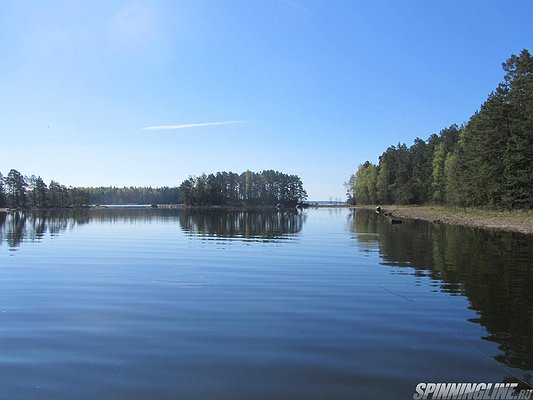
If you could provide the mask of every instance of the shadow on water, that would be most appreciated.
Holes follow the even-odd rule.
[[[390,225],[386,219],[374,213],[362,210],[350,214],[350,226],[361,251],[379,251],[383,265],[406,267],[418,278],[427,277],[437,283],[436,290],[455,295],[467,296],[471,309],[476,311],[479,317],[469,321],[483,325],[489,334],[482,339],[497,343],[501,353],[496,356],[496,360],[511,367],[526,370],[533,370],[533,264],[533,237],[517,233],[492,231],[418,221],[408,221],[401,225]],[[524,376],[528,381],[531,376]]]

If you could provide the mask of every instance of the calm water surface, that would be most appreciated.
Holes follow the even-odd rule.
[[[267,212],[127,209],[123,210],[90,210],[76,213],[0,214],[0,399],[411,399],[417,382],[475,382],[530,381],[533,373],[533,239],[519,234],[491,232],[417,222],[392,225],[375,213],[337,209]]]

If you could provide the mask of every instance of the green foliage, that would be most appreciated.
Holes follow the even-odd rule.
[[[466,197],[463,188],[465,187],[461,183],[460,169],[457,155],[453,153],[448,153],[444,163],[444,180],[445,192],[444,203],[456,206],[466,206]]]
[[[144,187],[68,187],[52,180],[47,187],[41,177],[31,176],[25,179],[17,170],[11,170],[7,178],[1,179],[0,173],[0,205],[4,204],[4,182],[8,189],[6,201],[10,207],[53,208],[82,207],[92,204],[175,204],[182,202],[189,205],[273,205],[294,206],[308,198],[299,176],[289,175],[272,170],[267,170],[257,173],[246,171],[239,175],[232,172],[220,172],[187,179],[178,187],[164,187],[160,188]]]
[[[144,187],[82,187],[80,188],[70,188],[70,195],[72,202],[79,205],[88,204],[155,204],[174,204],[179,203],[178,187],[165,187],[160,188]]]
[[[27,202],[26,193],[26,189],[28,185],[23,176],[20,172],[14,169],[11,169],[7,177],[4,179],[7,189],[8,204],[12,207],[25,207]]]
[[[33,175],[27,179],[29,185],[28,200],[28,204],[30,207],[43,208],[48,207],[48,190],[47,186],[44,182],[40,176],[36,177]]]
[[[431,167],[433,148],[422,139],[416,138],[414,144],[410,149],[411,163],[411,182],[413,194],[412,201],[413,203],[420,204],[426,202],[430,195],[431,173]]]
[[[503,66],[506,72],[504,84],[500,85],[500,90],[506,94],[508,105],[507,121],[509,125],[509,135],[504,154],[505,192],[503,196],[504,203],[510,207],[530,207],[533,200],[533,169],[531,164],[533,159],[533,57],[524,49],[519,56],[512,55]]]
[[[355,193],[355,189],[356,175],[352,174],[347,182],[344,183],[344,184],[346,191],[347,199],[347,203],[352,205],[356,204]]]
[[[504,188],[504,153],[510,133],[507,121],[506,100],[498,93],[493,93],[483,105],[479,113],[475,114],[470,120],[463,131],[464,140],[460,142],[463,146],[464,156],[468,163],[468,168],[465,172],[465,183],[470,184],[469,205],[487,205],[492,206],[501,204],[501,198]]]
[[[17,170],[12,170],[5,179],[0,172],[0,206],[40,208],[55,208],[82,207],[92,204],[175,204],[180,202],[178,187],[164,187],[160,188],[142,187],[125,187],[121,188],[113,187],[68,187],[52,180],[48,186],[40,176],[31,175],[25,179]],[[7,190],[4,189],[4,184]]]
[[[429,140],[433,142],[433,153],[431,163],[431,187],[430,191],[431,195],[427,197],[427,199],[437,203],[444,204],[446,199],[447,183],[445,173],[445,162],[449,154],[451,154],[455,148],[459,138],[460,131],[456,124],[444,129],[437,135],[432,136]]]
[[[374,193],[368,184],[367,163],[360,166],[351,185],[359,195],[357,201],[362,203],[401,204],[419,204],[427,202],[464,206],[485,206],[530,209],[533,204],[533,57],[524,49],[519,56],[513,55],[502,65],[505,73],[504,80],[466,124],[460,129],[456,124],[444,129],[437,135],[433,133],[426,142],[419,139],[408,149],[403,143],[390,147],[381,155],[377,167],[377,180]]]
[[[275,205],[294,206],[307,198],[307,194],[299,177],[295,175],[289,175],[271,170],[267,170],[257,173],[248,170],[239,175],[232,172],[219,172],[207,175],[203,174],[198,177],[191,177],[182,182],[179,189],[181,197],[185,204],[198,206],[215,205]]]
[[[388,163],[386,159],[380,158],[380,162],[378,168],[378,176],[376,188],[377,190],[377,203],[382,204],[392,204],[392,199],[389,187],[392,180],[391,170]]]
[[[354,183],[354,195],[356,204],[372,204],[376,203],[377,197],[377,187],[378,173],[377,166],[367,161],[364,164],[360,165],[356,173]]]
[[[49,205],[53,208],[61,208],[70,206],[70,198],[67,187],[58,183],[58,182],[52,180],[49,185],[49,191],[48,195],[49,199]]]
[[[433,195],[432,200],[438,203],[443,203],[445,198],[446,189],[445,172],[445,162],[447,155],[445,151],[444,143],[440,142],[436,147],[432,163],[432,191]]]

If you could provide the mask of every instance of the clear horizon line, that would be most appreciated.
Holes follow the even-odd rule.
[[[145,127],[141,129],[145,130],[165,130],[180,129],[200,127],[225,125],[246,123],[249,121],[243,120],[235,120],[233,121],[219,121],[215,122],[195,123],[186,124],[170,125],[160,125]]]

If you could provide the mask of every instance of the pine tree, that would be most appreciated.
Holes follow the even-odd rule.
[[[28,185],[25,180],[22,174],[18,171],[14,169],[11,169],[8,175],[4,180],[7,187],[8,196],[9,204],[13,207],[26,207],[27,200],[26,197],[26,189]]]
[[[530,208],[533,204],[533,169],[532,165],[533,159],[533,58],[527,50],[523,50],[519,56],[512,55],[503,65],[503,69],[506,71],[505,80],[500,86],[500,91],[506,94],[508,112],[506,121],[509,126],[509,132],[508,140],[504,155],[504,171],[506,182],[506,188],[504,196],[504,203],[510,207]]]

